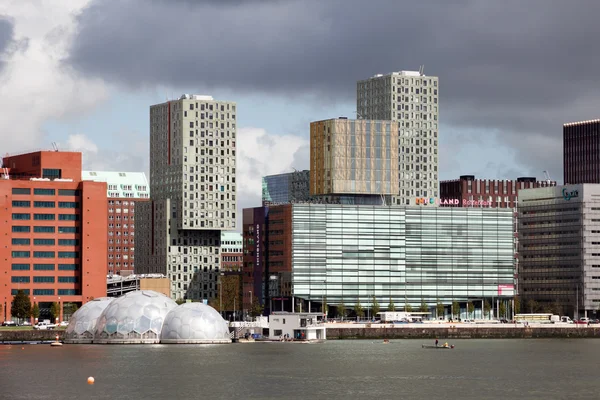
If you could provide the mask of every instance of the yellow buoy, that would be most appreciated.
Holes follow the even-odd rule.
[[[95,379],[92,377],[88,377],[87,382],[87,383],[91,385],[94,384]]]

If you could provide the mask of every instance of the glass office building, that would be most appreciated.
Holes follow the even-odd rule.
[[[463,308],[469,300],[480,310],[486,300],[496,308],[500,301],[512,299],[514,292],[514,266],[513,213],[512,209],[361,206],[312,204],[297,204],[293,206],[292,221],[293,249],[292,253],[293,293],[296,299],[319,304],[325,300],[330,307],[343,303],[350,308],[358,301],[366,308],[375,296],[382,309],[386,308],[391,299],[399,310],[407,303],[415,310],[425,303],[431,308],[440,302],[445,305],[448,313],[452,302],[459,302]]]
[[[296,202],[308,201],[310,199],[309,188],[309,170],[295,171],[294,172],[267,176],[262,177],[262,197],[263,205],[270,204],[286,204]]]

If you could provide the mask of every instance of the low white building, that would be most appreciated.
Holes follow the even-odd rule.
[[[325,325],[322,320],[322,313],[302,313],[274,312],[269,317],[269,339],[274,340],[279,340],[285,338],[297,340],[326,340],[326,330]]]

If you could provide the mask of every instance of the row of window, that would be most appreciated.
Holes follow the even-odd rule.
[[[55,283],[55,276],[33,276],[33,283]],[[80,278],[73,276],[58,276],[58,283],[78,283]],[[30,283],[30,276],[11,276],[11,283]]]
[[[34,188],[33,195],[52,195],[52,196],[56,195],[56,189]],[[58,189],[58,196],[80,196],[80,191],[72,189]],[[12,188],[12,195],[31,195],[31,188]]]
[[[33,251],[33,258],[55,258],[57,253],[53,251]],[[12,251],[12,258],[31,258],[31,251]],[[58,258],[79,258],[79,252],[66,252],[58,251]]]
[[[52,226],[34,226],[34,233],[56,233],[56,227]],[[17,233],[27,233],[31,232],[31,226],[20,226],[16,225],[12,227],[12,232]],[[79,227],[58,227],[58,233],[79,233]]]
[[[33,289],[33,295],[40,296],[51,296],[55,295],[55,289]],[[70,296],[80,295],[80,290],[76,289],[58,289],[58,295],[60,296],[62,295],[67,296],[72,295]],[[11,289],[11,295],[16,295],[19,289]],[[21,289],[25,294],[30,295],[30,289]]]
[[[78,270],[78,264],[58,264],[58,270],[63,271],[73,271]],[[33,270],[55,270],[55,264],[33,264]],[[12,263],[12,270],[20,270],[22,271],[31,269],[31,264],[25,263]]]
[[[58,220],[67,221],[79,221],[79,215],[75,214],[58,214]],[[31,220],[31,213],[12,213],[12,220]],[[34,214],[34,220],[56,220],[56,214]]]
[[[52,201],[34,201],[33,203],[35,208],[56,208],[56,202]],[[58,208],[79,208],[79,202],[64,202],[58,201]],[[12,207],[31,207],[31,201],[19,200],[12,200]]]
[[[58,239],[58,245],[67,246],[79,246],[79,239]],[[34,245],[39,245],[52,246],[56,244],[55,239],[33,239]],[[27,238],[12,238],[12,245],[31,245],[31,240]]]

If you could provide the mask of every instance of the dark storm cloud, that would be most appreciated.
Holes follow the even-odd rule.
[[[5,18],[0,15],[0,72],[4,65],[3,55],[7,53],[13,38],[13,25],[11,21]]]
[[[392,0],[353,1],[349,0],[214,1],[155,1],[129,0],[125,2],[97,2],[80,14],[80,30],[68,61],[80,71],[131,87],[161,84],[202,89],[221,88],[282,95],[315,94],[325,100],[355,101],[355,80],[402,69],[417,69],[424,63],[426,74],[440,76],[441,122],[451,126],[499,129],[501,142],[516,145],[523,134],[534,134],[528,144],[538,139],[552,141],[543,148],[556,147],[563,122],[598,117],[600,54],[597,39],[600,35],[600,2],[596,0],[571,2],[552,0],[504,1],[434,0],[419,2]],[[556,148],[550,153],[556,158]]]

